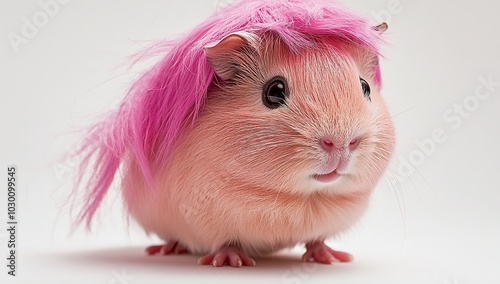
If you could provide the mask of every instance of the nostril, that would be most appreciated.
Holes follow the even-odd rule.
[[[326,146],[331,147],[333,147],[333,142],[329,141],[331,140],[325,139],[324,138],[323,142]]]
[[[324,150],[329,153],[333,151],[335,149],[335,145],[333,141],[334,140],[329,137],[324,137],[320,139],[320,144],[323,149]]]
[[[350,142],[349,147],[349,149],[352,151],[356,149],[359,145],[361,141],[361,138],[358,137],[354,139]]]

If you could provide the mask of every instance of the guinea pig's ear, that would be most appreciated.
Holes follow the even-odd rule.
[[[248,33],[241,32],[231,34],[225,37],[217,43],[209,45],[204,47],[205,54],[210,65],[221,79],[226,80],[233,78],[237,71],[237,62],[238,58],[237,53],[250,46],[250,41],[253,41],[253,36]]]
[[[383,34],[388,28],[388,24],[385,22],[382,23],[378,25],[373,27],[373,29],[379,33],[379,34]]]

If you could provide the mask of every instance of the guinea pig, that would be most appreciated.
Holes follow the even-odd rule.
[[[85,155],[80,171],[80,178],[92,171],[86,187],[84,204],[76,223],[91,225],[92,218],[119,170],[124,205],[131,217],[147,232],[159,236],[166,243],[146,248],[148,254],[172,254],[189,253],[202,255],[198,262],[205,265],[238,267],[255,265],[254,257],[302,244],[307,248],[302,260],[326,263],[352,261],[352,255],[328,247],[324,241],[349,229],[363,216],[374,188],[388,165],[394,149],[395,135],[391,117],[380,93],[381,79],[379,63],[381,35],[388,27],[385,23],[374,27],[362,18],[329,0],[246,0],[230,6],[207,20],[182,38],[160,44],[168,49],[161,60],[135,83],[119,108],[90,130],[80,152]]]

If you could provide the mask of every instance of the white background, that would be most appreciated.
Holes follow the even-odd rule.
[[[500,283],[500,185],[500,85],[485,89],[480,78],[500,83],[500,22],[498,1],[362,0],[343,1],[350,7],[376,23],[384,19],[390,26],[387,36],[390,44],[383,49],[387,59],[382,60],[385,96],[397,128],[398,148],[391,170],[377,188],[367,217],[348,234],[330,242],[334,247],[354,253],[354,263],[329,266],[299,263],[301,249],[281,254],[272,259],[258,260],[258,267],[238,269],[197,266],[194,256],[145,257],[142,249],[158,240],[148,237],[132,222],[129,227],[122,216],[118,191],[112,191],[100,213],[101,222],[89,233],[79,230],[72,234],[64,198],[71,188],[70,176],[76,162],[56,162],[64,152],[70,151],[80,136],[75,132],[118,103],[138,71],[127,69],[127,57],[153,41],[188,31],[216,10],[216,0],[167,1],[68,1],[20,45],[12,45],[8,37],[14,33],[21,36],[25,18],[31,22],[44,11],[38,1],[25,1],[2,1],[0,5],[0,91],[0,170],[5,172],[8,165],[18,166],[18,231],[17,278],[7,276],[7,235],[3,225],[6,221],[6,182],[1,186],[0,278],[12,283],[235,283],[436,283],[441,284]],[[421,150],[415,141],[427,141],[426,150]],[[462,117],[455,111],[461,104],[466,106]],[[434,133],[441,133],[435,142],[428,143]],[[490,98],[476,99],[476,90]],[[395,176],[402,176],[399,183],[394,183]]]

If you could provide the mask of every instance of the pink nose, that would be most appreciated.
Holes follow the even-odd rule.
[[[349,147],[350,151],[353,151],[358,148],[359,145],[361,141],[361,138],[357,137],[350,141]]]
[[[323,149],[324,150],[328,153],[330,153],[334,152],[337,148],[334,141],[331,137],[327,136],[325,136],[320,139],[320,144]]]
[[[338,145],[336,141],[330,136],[325,136],[320,139],[320,144],[322,148],[322,149],[328,153],[332,153],[336,150],[338,149]],[[359,145],[361,140],[359,137],[355,137],[357,138],[352,139],[349,144],[348,146],[350,151],[354,151]]]

